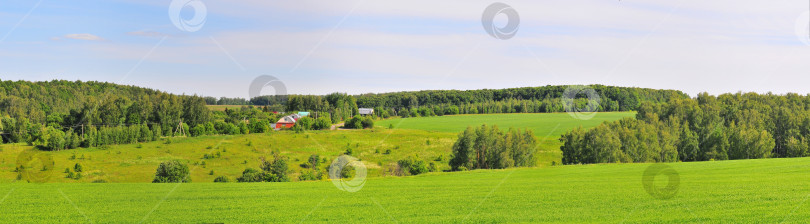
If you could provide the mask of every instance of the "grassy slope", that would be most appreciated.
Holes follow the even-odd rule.
[[[559,164],[561,160],[561,153],[559,149],[561,144],[558,139],[564,133],[574,128],[579,127],[589,128],[594,127],[606,121],[611,121],[618,120],[625,117],[634,117],[636,112],[604,112],[598,113],[591,119],[587,120],[582,120],[576,119],[567,113],[545,113],[523,114],[497,114],[465,115],[395,119],[380,121],[376,125],[384,127],[391,125],[400,129],[411,129],[453,133],[459,133],[469,126],[478,126],[483,124],[496,125],[503,129],[507,129],[510,127],[531,129],[538,138],[540,145],[540,151],[537,156],[539,166],[550,165],[553,161]]]
[[[259,134],[228,136],[208,136],[193,138],[173,138],[170,145],[163,141],[132,145],[113,146],[105,150],[96,148],[68,150],[53,152],[42,152],[52,156],[55,163],[50,182],[89,182],[98,179],[119,183],[150,182],[159,162],[175,159],[184,160],[192,164],[205,161],[205,165],[193,165],[192,180],[196,182],[212,182],[215,177],[222,175],[235,179],[246,167],[259,168],[260,156],[270,158],[270,154],[274,149],[291,158],[290,166],[296,173],[302,170],[298,165],[306,161],[311,154],[317,154],[326,159],[323,169],[349,147],[353,149],[353,156],[364,160],[371,176],[382,176],[388,166],[405,157],[415,155],[427,160],[434,160],[442,155],[443,161],[434,162],[442,169],[446,168],[452,145],[459,131],[470,125],[478,125],[482,123],[498,124],[502,127],[531,127],[541,138],[540,165],[547,165],[554,161],[560,161],[558,136],[564,131],[580,125],[587,127],[595,126],[605,120],[612,120],[631,115],[633,113],[601,113],[593,119],[586,121],[577,120],[564,114],[519,114],[473,115],[396,119],[381,121],[376,130],[315,131],[299,134],[290,131],[274,132],[270,134]],[[13,172],[18,153],[32,148],[21,144],[0,146],[0,183],[12,182],[18,173]],[[78,162],[84,167],[83,178],[77,181],[65,178],[64,169],[73,167]],[[216,154],[221,153],[221,158],[203,160],[203,154]],[[391,121],[399,128],[391,130],[386,128]],[[75,154],[77,159],[68,159]],[[391,150],[391,154],[385,154],[386,150]],[[208,175],[212,169],[215,175]],[[292,175],[296,181],[297,174]]]
[[[301,222],[336,223],[419,223],[430,222],[460,223],[520,222],[571,223],[595,222],[606,223],[675,223],[692,222],[715,223],[801,223],[810,219],[810,203],[805,202],[810,192],[810,181],[806,178],[810,170],[810,158],[680,163],[667,164],[679,172],[681,182],[678,194],[669,200],[655,200],[645,192],[641,182],[642,174],[649,164],[613,164],[475,171],[458,173],[437,173],[412,177],[390,177],[369,179],[362,190],[352,193],[340,191],[329,182],[226,184],[203,183],[185,184],[0,184],[0,222],[112,222],[183,223],[226,222],[297,223]]]
[[[68,150],[52,152],[41,152],[52,156],[55,164],[49,182],[90,182],[97,179],[101,179],[111,182],[151,182],[159,162],[177,159],[187,161],[192,169],[192,182],[212,182],[215,177],[222,175],[235,179],[246,168],[259,168],[260,157],[272,158],[271,153],[276,150],[290,158],[289,167],[294,170],[293,179],[297,180],[297,173],[304,168],[298,167],[313,154],[318,154],[326,161],[319,167],[323,170],[349,147],[353,149],[353,156],[363,160],[368,168],[369,176],[382,176],[386,166],[410,155],[416,155],[431,160],[438,157],[449,158],[454,133],[438,133],[416,130],[398,130],[377,129],[373,130],[315,131],[299,134],[289,131],[259,134],[228,136],[208,136],[193,138],[173,138],[171,144],[167,144],[163,141],[144,143],[140,148],[136,145],[117,145],[105,150],[96,148]],[[17,157],[23,150],[31,150],[29,146],[18,144],[0,146],[0,183],[10,183],[18,174],[13,172]],[[73,167],[77,162],[83,166],[85,177],[78,181],[65,178],[64,169]],[[216,154],[221,153],[221,158],[203,159],[203,154]],[[446,161],[436,162],[442,168],[447,166]],[[391,150],[391,154],[385,154],[385,150]],[[75,154],[78,159],[69,159]],[[214,170],[214,175],[209,175],[210,170]],[[38,168],[42,165],[32,165]],[[431,140],[430,146],[426,141]]]

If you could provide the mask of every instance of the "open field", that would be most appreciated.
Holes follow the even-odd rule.
[[[226,107],[228,109],[239,109],[243,107],[248,105],[206,105],[207,108],[212,111],[225,111]]]
[[[0,221],[15,223],[19,222],[104,223],[110,222],[181,223],[248,222],[271,223],[422,223],[426,222],[461,223],[529,222],[534,223],[584,223],[588,222],[611,223],[803,223],[810,218],[810,204],[806,201],[810,193],[810,158],[796,158],[682,163],[667,164],[679,173],[680,181],[677,194],[668,200],[655,199],[645,192],[642,182],[643,172],[652,164],[609,164],[499,170],[484,170],[454,173],[438,173],[408,177],[370,178],[359,192],[351,193],[341,191],[330,182],[257,183],[123,184],[0,184]],[[666,179],[656,179],[656,185],[666,185]]]
[[[170,144],[166,144],[167,140],[138,144],[112,146],[107,149],[87,148],[49,152],[37,152],[53,157],[54,169],[48,182],[91,182],[98,179],[116,183],[151,182],[156,169],[161,162],[172,160],[180,160],[190,164],[192,182],[211,182],[218,176],[239,177],[245,168],[259,169],[260,157],[272,158],[271,152],[277,151],[290,158],[289,167],[293,171],[292,178],[297,181],[298,171],[305,169],[298,166],[303,163],[313,154],[319,154],[322,159],[321,170],[325,170],[332,161],[350,148],[353,156],[363,160],[369,171],[369,176],[383,176],[386,166],[406,157],[417,155],[426,160],[432,161],[442,155],[443,161],[434,161],[442,169],[446,169],[455,134],[449,133],[435,133],[418,130],[399,130],[377,129],[373,130],[315,131],[296,134],[291,131],[274,132],[267,134],[259,134],[224,136],[205,136],[190,138],[172,138]],[[32,147],[22,144],[0,145],[0,183],[7,183],[13,181],[17,174],[14,170],[17,157],[23,150],[32,150]],[[84,167],[84,177],[79,181],[65,178],[64,168],[72,168],[77,162]],[[205,159],[204,154],[221,155],[216,158]],[[208,175],[213,170],[215,175]]]
[[[363,160],[369,171],[369,176],[385,176],[389,167],[407,156],[418,156],[425,160],[434,162],[440,169],[447,169],[452,145],[456,139],[457,133],[468,125],[478,125],[483,122],[497,124],[502,127],[528,127],[534,130],[541,142],[537,158],[539,166],[548,166],[553,161],[559,163],[560,157],[558,137],[562,132],[577,126],[592,127],[606,120],[618,119],[625,116],[632,116],[632,113],[600,113],[596,118],[585,121],[575,119],[566,114],[528,114],[470,115],[397,119],[381,121],[379,127],[392,122],[399,128],[391,129],[381,127],[371,130],[312,131],[301,133],[286,131],[258,134],[226,136],[206,136],[191,138],[172,138],[168,145],[167,140],[138,144],[111,146],[107,149],[86,148],[49,152],[40,152],[53,158],[54,165],[49,182],[90,182],[97,180],[119,183],[150,182],[160,162],[171,160],[183,160],[192,166],[192,182],[211,182],[218,176],[226,176],[234,180],[246,168],[258,168],[261,156],[269,158],[274,150],[290,158],[290,167],[296,173],[292,175],[294,181],[303,168],[299,167],[311,154],[319,154],[323,160],[321,170],[325,169],[334,159],[351,148],[353,156]],[[0,183],[12,182],[18,174],[14,171],[19,153],[33,148],[24,144],[0,145]],[[83,178],[79,180],[65,178],[64,168],[72,168],[77,162],[84,167]],[[205,154],[221,156],[215,158],[203,158]],[[209,175],[212,170],[215,175]]]
[[[510,127],[532,130],[539,141],[539,152],[537,153],[538,165],[544,167],[553,163],[560,164],[561,157],[559,137],[567,131],[577,127],[589,128],[594,127],[606,121],[612,121],[627,117],[634,117],[636,112],[599,112],[590,120],[579,120],[566,113],[527,113],[465,115],[395,119],[384,120],[376,123],[377,126],[386,127],[392,125],[400,129],[410,129],[452,133],[460,133],[469,126],[476,126],[484,124],[497,125],[504,130]]]
[[[383,120],[376,123],[377,126],[387,127],[391,124],[400,129],[412,129],[444,132],[459,133],[469,126],[477,126],[482,124],[497,125],[501,128],[506,129],[510,127],[521,128],[530,128],[538,137],[549,136],[556,136],[555,139],[568,130],[581,126],[586,128],[593,127],[606,121],[618,120],[625,117],[631,117],[635,116],[635,112],[602,112],[596,114],[592,119],[586,120],[580,120],[573,117],[567,113],[527,113],[493,114],[461,115],[407,118]]]

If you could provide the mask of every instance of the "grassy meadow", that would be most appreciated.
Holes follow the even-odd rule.
[[[547,166],[553,163],[560,164],[562,156],[559,148],[561,144],[558,139],[562,134],[576,127],[592,128],[606,121],[612,121],[635,116],[635,112],[600,112],[588,120],[579,120],[566,113],[538,113],[522,114],[518,113],[502,114],[460,115],[448,116],[390,119],[378,122],[374,125],[385,127],[392,125],[399,129],[408,129],[432,131],[444,133],[460,133],[469,126],[478,126],[483,124],[496,125],[500,128],[507,129],[511,127],[532,130],[539,140],[539,148],[536,157],[538,161],[537,166]]]
[[[531,128],[541,141],[537,158],[539,166],[547,166],[553,161],[559,163],[560,157],[558,136],[565,131],[577,126],[592,127],[606,120],[616,120],[634,113],[600,113],[591,120],[577,120],[566,114],[557,114],[515,114],[469,115],[396,119],[377,121],[377,128],[362,130],[311,131],[299,133],[284,131],[259,134],[224,136],[205,136],[190,138],[178,137],[155,142],[111,146],[107,148],[82,148],[50,152],[40,152],[53,158],[54,165],[49,182],[90,182],[98,180],[120,183],[150,182],[160,162],[171,160],[180,160],[190,163],[192,182],[212,182],[217,176],[226,176],[234,180],[246,168],[258,168],[262,157],[271,158],[271,153],[277,151],[290,158],[290,168],[297,173],[292,175],[294,180],[303,168],[299,167],[313,154],[318,154],[322,159],[321,169],[325,169],[338,156],[351,149],[353,156],[362,160],[368,169],[369,176],[383,176],[390,174],[389,169],[399,160],[409,156],[416,156],[434,163],[441,169],[447,169],[452,146],[459,132],[468,126],[479,125],[483,123],[497,124],[501,127]],[[24,150],[33,150],[30,146],[23,144],[0,145],[0,183],[15,182],[16,174],[15,170],[17,156]],[[65,178],[64,169],[71,168],[77,163],[84,167],[83,177],[78,180]],[[220,156],[206,159],[205,154]],[[387,124],[393,124],[395,128],[389,129]]]
[[[126,183],[94,184],[90,183],[0,184],[0,222],[122,223],[356,223],[646,223],[805,223],[810,217],[810,206],[806,201],[810,192],[810,158],[794,158],[680,163],[667,164],[678,173],[680,180],[675,196],[666,200],[654,199],[644,189],[642,178],[644,171],[652,164],[607,164],[497,170],[483,170],[455,173],[436,173],[407,177],[380,177],[368,179],[361,190],[353,193],[341,191],[330,182],[244,183],[206,183],[172,184]],[[664,185],[668,182],[660,176],[655,185]]]
[[[151,182],[156,169],[161,162],[172,160],[180,160],[190,164],[192,182],[211,182],[218,176],[227,176],[232,180],[240,176],[245,168],[259,169],[261,156],[272,160],[272,152],[277,150],[280,154],[290,158],[289,167],[296,173],[292,174],[293,180],[297,180],[298,172],[303,169],[299,165],[306,162],[310,155],[318,153],[323,160],[320,167],[323,171],[336,158],[351,148],[352,156],[362,159],[368,170],[369,176],[384,176],[386,167],[407,156],[419,155],[421,158],[435,162],[441,168],[446,168],[455,134],[449,133],[435,133],[418,130],[398,130],[377,129],[371,130],[311,131],[297,134],[291,131],[274,132],[267,134],[257,134],[226,136],[205,136],[190,138],[178,137],[167,140],[147,143],[112,146],[106,149],[94,148],[86,148],[49,152],[38,152],[53,157],[54,165],[49,182],[90,182],[97,180],[120,183]],[[17,174],[14,170],[17,157],[23,150],[32,150],[32,147],[21,144],[1,145],[0,162],[0,183],[13,182]],[[83,166],[85,176],[79,180],[68,179],[63,171],[67,168],[73,168],[77,162]],[[215,158],[204,158],[207,153]],[[440,155],[444,161],[435,161]]]

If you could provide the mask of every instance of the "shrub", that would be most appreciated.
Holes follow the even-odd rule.
[[[362,120],[359,116],[356,116],[352,118],[345,122],[344,127],[344,128],[353,129],[363,129]]]
[[[214,179],[214,183],[215,182],[223,183],[230,182],[229,178],[225,176],[218,176],[218,177]]]
[[[189,167],[185,164],[181,163],[178,161],[169,161],[167,162],[162,162],[157,169],[153,183],[168,183],[191,182],[189,175]]]
[[[288,167],[287,163],[288,159],[285,157],[279,156],[275,156],[273,161],[264,160],[261,166],[261,170],[257,170],[252,168],[248,168],[244,170],[242,176],[236,179],[239,182],[289,182],[290,180],[288,173]]]
[[[331,119],[330,119],[327,117],[320,117],[316,119],[314,124],[313,125],[313,129],[317,130],[321,130],[330,129],[331,127]]]
[[[293,127],[294,129],[299,130],[311,130],[315,121],[315,120],[309,117],[302,117],[296,121],[294,126]]]
[[[340,177],[344,179],[352,178],[353,177],[355,173],[355,169],[354,166],[344,166],[341,170]]]
[[[314,154],[310,156],[308,160],[309,164],[310,167],[314,169],[318,169],[317,168],[320,162],[320,156],[318,154]]]
[[[272,162],[268,161],[264,161],[261,168],[266,172],[272,174],[272,177],[268,177],[267,180],[269,182],[289,182],[290,180],[288,174],[288,158],[281,156],[274,156],[274,160]]]
[[[373,128],[374,124],[373,120],[369,117],[365,117],[362,121],[361,124],[364,129],[367,128]]]
[[[82,166],[80,164],[76,163],[74,167],[74,171],[77,172],[82,172]]]
[[[251,168],[246,168],[243,172],[241,177],[237,178],[238,183],[239,182],[262,182],[264,178],[264,177],[263,173],[255,169]]]
[[[429,172],[430,170],[426,162],[422,160],[417,157],[409,157],[402,160],[397,161],[398,166],[403,170],[403,175],[416,175]]]
[[[299,177],[298,177],[300,181],[307,181],[320,180],[322,179],[322,175],[320,172],[313,170],[306,170],[304,171],[303,171]]]

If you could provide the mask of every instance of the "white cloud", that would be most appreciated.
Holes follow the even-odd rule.
[[[71,39],[79,40],[98,41],[103,41],[104,39],[98,36],[91,34],[83,33],[85,34],[68,34],[64,36],[64,38]]]

